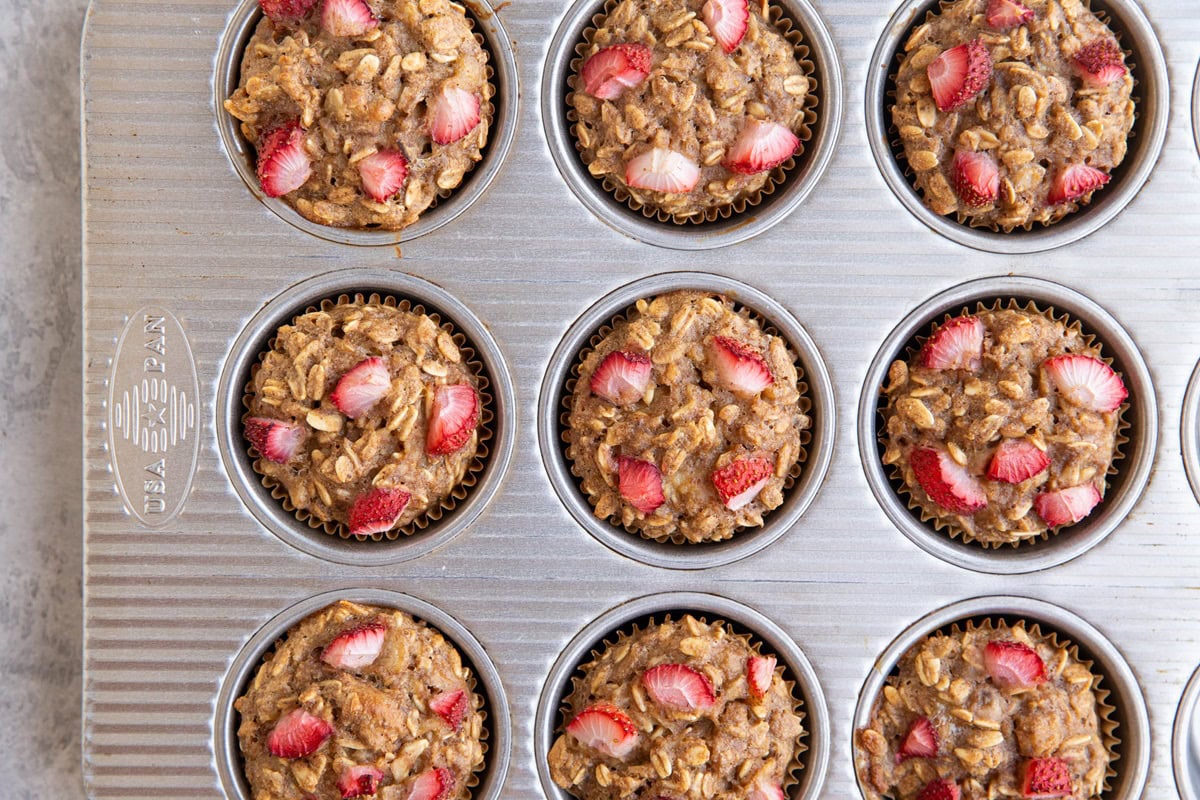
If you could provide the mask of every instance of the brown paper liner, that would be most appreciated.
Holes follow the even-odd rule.
[[[579,369],[586,358],[618,325],[632,320],[637,315],[636,302],[617,313],[590,337],[587,345],[578,352],[560,396],[560,408],[559,425],[564,457],[568,463],[580,494],[586,497],[590,505],[594,508],[593,498],[583,490],[581,478],[569,453],[570,443],[570,417],[574,392],[579,378]],[[676,532],[654,536],[638,528],[625,525],[618,515],[606,518],[612,525],[649,541],[668,542],[678,545],[703,546],[727,539],[713,539],[695,542],[688,540]],[[784,479],[784,494],[792,489],[802,472],[808,455],[808,447],[812,439],[812,425],[800,432],[800,444],[797,454],[797,460]],[[813,405],[803,367],[797,356],[793,361],[797,371],[797,384],[800,411],[811,419]],[[787,340],[770,321],[750,308],[733,301],[734,312],[757,323],[764,333]],[[729,538],[749,528],[742,526],[733,530]],[[764,527],[775,510],[764,513]],[[728,300],[723,295],[711,294],[723,301]],[[794,355],[793,347],[788,342],[788,351]],[[655,298],[643,298],[649,302]]]
[[[898,463],[890,466],[889,479],[898,493],[907,499],[908,508],[917,514],[922,522],[966,544],[974,543],[986,549],[998,549],[1008,546],[1015,548],[1027,543],[1047,540],[1059,531],[1072,526],[1066,525],[1047,529],[1038,534],[1031,534],[1009,542],[991,542],[980,540],[962,527],[952,524],[930,512],[924,503],[914,496],[904,480],[902,464]],[[974,311],[965,306],[956,313],[946,312],[939,325],[959,316],[986,311],[1019,310],[1043,316],[1081,334],[1087,347],[1097,347],[1095,335],[1087,332],[1079,320],[1073,320],[1067,312],[1057,313],[1051,305],[1042,310],[1032,299],[1023,305],[1015,298],[997,298],[989,306],[983,300],[976,303]],[[1116,412],[1115,440],[1113,457],[1105,474],[1109,476],[1118,474],[1116,463],[1125,457],[1123,449],[1130,439],[1125,435],[1131,425],[1123,416],[1129,405],[1126,401]],[[930,334],[926,333],[916,337],[915,343],[906,348],[903,360],[912,363]],[[886,425],[880,425],[877,431],[877,439],[882,451],[887,445]],[[878,413],[882,416],[886,408],[886,399],[881,395]],[[1101,352],[1098,357],[1112,367],[1112,359]],[[1108,492],[1107,480],[1101,498]],[[1073,524],[1082,524],[1086,519]],[[933,324],[932,319],[926,329]],[[898,356],[893,361],[902,359]]]
[[[463,360],[477,380],[477,391],[480,401],[477,452],[461,480],[442,501],[406,525],[364,537],[351,535],[347,524],[335,520],[323,521],[306,510],[294,506],[285,487],[259,469],[260,460],[255,449],[243,438],[245,451],[253,461],[254,470],[261,478],[263,484],[287,511],[309,527],[346,540],[361,541],[368,539],[374,541],[393,540],[422,531],[438,521],[467,497],[485,468],[490,455],[489,443],[495,436],[492,424],[495,419],[495,398],[491,392],[488,372],[465,335],[458,331],[451,320],[443,321],[439,313],[426,311],[422,305],[373,291],[365,297],[362,293],[344,294],[321,300],[318,305],[311,305],[284,324],[292,324],[300,316],[337,305],[360,304],[377,304],[395,308],[401,311],[428,316],[438,327],[451,335],[462,356]],[[250,378],[243,390],[243,423],[251,415],[250,406],[254,378],[266,353],[274,349],[276,339],[273,335],[251,369]]]
[[[805,145],[812,137],[812,127],[818,118],[817,109],[820,102],[821,88],[816,78],[816,68],[802,33],[778,6],[768,4],[764,1],[767,11],[767,19],[793,48],[797,62],[810,85],[803,104],[803,122],[796,134],[801,141],[794,155],[782,164],[771,171],[765,184],[754,193],[736,197],[727,204],[700,209],[690,215],[674,214],[639,201],[621,184],[606,176],[601,181],[602,187],[619,202],[648,218],[678,225],[696,225],[728,218],[759,205],[789,178],[803,160]],[[606,0],[602,10],[592,17],[591,24],[581,33],[581,40],[575,47],[576,56],[570,62],[572,77],[579,75],[584,59],[584,55],[592,45],[592,37],[621,0]],[[565,99],[570,132],[581,158],[584,150],[576,135],[577,114],[572,104],[573,90],[568,90]]]

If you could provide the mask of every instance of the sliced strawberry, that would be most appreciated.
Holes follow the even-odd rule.
[[[952,184],[961,201],[966,205],[972,207],[983,207],[993,205],[998,197],[1000,181],[998,164],[990,154],[960,149],[955,152],[952,164]]]
[[[324,0],[320,17],[321,28],[332,36],[341,37],[354,37],[361,36],[378,26],[379,21],[365,0]]]
[[[457,87],[445,86],[433,102],[430,130],[432,140],[439,144],[450,144],[463,138],[480,123],[480,101],[478,95]]]
[[[629,754],[638,745],[639,735],[637,728],[627,715],[614,705],[606,703],[599,703],[588,707],[575,717],[566,727],[567,732],[581,743],[605,755],[620,759]]]
[[[728,170],[743,174],[757,174],[774,168],[786,162],[795,152],[801,141],[788,128],[778,123],[749,119],[744,125],[738,137],[730,148],[723,163]]]
[[[944,450],[925,447],[914,449],[910,455],[910,462],[918,482],[932,501],[947,510],[959,514],[972,514],[987,505],[987,498],[982,486],[964,467],[960,465]]]
[[[302,187],[312,173],[311,161],[305,146],[306,132],[298,120],[292,120],[273,129],[263,135],[258,147],[257,173],[263,193],[270,197],[278,197]]]
[[[662,476],[657,466],[648,461],[621,456],[618,460],[618,483],[621,497],[645,514],[651,514],[665,502],[662,486]]]
[[[430,701],[429,707],[443,719],[452,730],[456,732],[460,729],[467,705],[467,696],[465,691],[460,689],[440,693]]]
[[[286,463],[294,456],[308,436],[308,428],[302,424],[259,417],[252,417],[244,420],[244,432],[247,439],[262,457],[277,463]]]
[[[339,774],[336,784],[343,800],[375,794],[384,775],[382,771],[372,766],[366,765],[357,765],[348,768]]]
[[[984,666],[994,683],[1005,689],[1027,689],[1043,683],[1047,677],[1043,660],[1033,649],[1024,643],[1004,640],[993,640],[986,645],[983,656]]]
[[[461,449],[473,436],[479,420],[479,404],[475,389],[469,384],[440,385],[435,392],[431,409],[425,449],[429,455],[446,455]]]
[[[982,91],[990,82],[993,69],[993,64],[990,52],[980,38],[951,48],[943,52],[928,65],[927,72],[935,102],[939,110],[946,112],[959,109]]]
[[[1034,510],[1050,528],[1073,524],[1085,518],[1101,500],[1101,494],[1094,485],[1089,483],[1055,491],[1041,493],[1034,499]]]
[[[757,394],[774,382],[772,373],[761,353],[738,340],[723,336],[715,336],[711,343],[711,350],[718,377],[722,384],[737,393],[751,396]]]
[[[990,0],[985,15],[988,26],[999,31],[1006,31],[1030,22],[1035,16],[1034,12],[1017,0]]]
[[[922,716],[916,718],[910,725],[896,754],[896,763],[900,763],[910,758],[933,758],[937,756],[939,743],[939,738],[933,724],[927,717]]]
[[[926,784],[914,800],[960,800],[960,791],[958,785],[947,779],[936,779]]]
[[[260,7],[265,15],[277,22],[294,22],[305,16],[316,3],[316,0],[259,0]]]
[[[1065,167],[1056,174],[1047,196],[1047,202],[1053,205],[1079,199],[1101,188],[1111,180],[1111,176],[1103,171],[1086,164],[1073,164]]]
[[[920,353],[920,363],[923,367],[940,370],[955,369],[978,370],[982,364],[982,351],[985,329],[979,318],[972,316],[962,316],[950,320],[937,329],[934,333],[924,344]]]
[[[774,465],[770,460],[760,457],[749,457],[735,460],[711,473],[712,481],[723,503],[731,510],[737,511],[752,502],[771,479],[774,473]]]
[[[749,22],[749,7],[748,0],[707,0],[701,11],[703,22],[726,53],[731,53],[739,46],[747,31]]]
[[[383,359],[379,357],[370,357],[359,362],[342,376],[330,396],[330,400],[340,412],[349,418],[354,419],[367,411],[388,394],[391,388],[391,376]]]
[[[360,669],[373,663],[381,651],[388,628],[383,622],[370,622],[345,631],[337,636],[322,650],[321,660],[337,669],[352,671]]]
[[[363,537],[388,531],[395,526],[411,498],[408,492],[397,489],[374,488],[356,497],[349,511],[348,520],[351,535]]]
[[[306,757],[317,750],[334,732],[333,726],[322,718],[311,714],[303,708],[297,708],[278,720],[267,739],[267,748],[271,754],[281,758],[293,759]]]
[[[610,100],[619,97],[625,89],[637,86],[648,76],[651,69],[652,55],[650,48],[642,44],[622,43],[603,48],[587,59],[580,72],[584,92],[597,98]]]
[[[1055,757],[1031,758],[1023,762],[1022,797],[1031,800],[1035,798],[1039,800],[1052,798],[1071,797],[1074,792],[1073,782],[1068,764],[1064,759]]]
[[[1124,54],[1116,42],[1110,39],[1100,39],[1088,43],[1077,52],[1073,60],[1073,65],[1085,84],[1098,88],[1103,87],[1123,77],[1127,70],[1124,60]]]
[[[429,769],[421,773],[412,783],[407,800],[445,800],[452,795],[455,785],[455,779],[452,773],[447,769],[439,767]]]
[[[358,166],[364,192],[376,202],[383,203],[390,199],[401,189],[408,174],[408,161],[401,152],[393,150],[383,150],[375,153],[361,160]]]
[[[685,193],[691,191],[699,180],[700,170],[696,162],[681,153],[665,148],[654,148],[635,157],[626,165],[625,180],[630,187],[670,193]]]
[[[1001,443],[994,453],[988,467],[987,474],[988,479],[1011,484],[1017,484],[1041,473],[1050,465],[1050,459],[1044,452],[1026,439],[1008,439]]]
[[[642,398],[649,383],[652,369],[652,364],[649,358],[642,354],[624,351],[615,351],[608,354],[601,362],[594,372],[590,380],[590,388],[592,393],[607,400],[615,405],[629,405],[638,401]]]
[[[715,697],[710,680],[703,674],[685,665],[672,663],[659,665],[646,670],[642,675],[642,683],[653,700],[662,706],[681,711],[692,711],[710,708],[715,702]]]
[[[1090,356],[1066,354],[1047,359],[1042,365],[1060,394],[1073,405],[1099,412],[1113,412],[1119,407],[1129,395],[1122,380],[1109,365],[1099,359]]]
[[[751,695],[757,698],[763,698],[769,690],[774,677],[777,660],[774,656],[756,656],[749,657],[747,664],[747,676],[749,688]]]
[[[746,800],[785,800],[785,795],[781,786],[776,783],[771,783],[764,780],[761,780],[754,784],[746,796]]]

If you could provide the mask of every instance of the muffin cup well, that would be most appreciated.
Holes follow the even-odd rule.
[[[1172,752],[1173,768],[1176,785],[1182,800],[1200,800],[1200,669],[1197,669],[1188,682],[1181,699],[1174,723],[1172,742]]]
[[[942,0],[905,0],[888,22],[869,62],[875,66],[868,75],[865,102],[869,144],[877,165],[892,192],[918,220],[952,241],[980,250],[1007,254],[1040,252],[1069,244],[1090,235],[1120,213],[1135,197],[1148,178],[1161,153],[1169,115],[1169,87],[1165,58],[1152,28],[1135,0],[1093,0],[1088,6],[1108,22],[1125,50],[1135,83],[1136,117],[1130,136],[1128,152],[1122,164],[1113,171],[1113,181],[1086,206],[1052,224],[1006,232],[974,227],[937,214],[929,209],[907,175],[902,152],[890,121],[892,78],[899,55],[911,30],[941,5]]]
[[[464,176],[462,183],[454,189],[440,191],[433,203],[414,224],[400,230],[378,230],[334,227],[320,224],[306,218],[280,198],[269,198],[263,194],[257,177],[255,148],[241,134],[239,121],[224,110],[224,101],[239,87],[241,56],[261,17],[258,0],[242,0],[233,13],[221,38],[216,58],[213,107],[223,148],[235,170],[255,197],[284,221],[297,228],[320,238],[344,244],[368,246],[393,245],[431,233],[456,219],[480,198],[499,172],[515,136],[519,92],[516,62],[510,38],[488,0],[476,0],[463,4],[467,18],[488,59],[488,85],[493,92],[481,108],[481,116],[490,122],[489,137],[480,162]]]
[[[217,771],[226,796],[231,800],[251,800],[253,795],[245,777],[238,735],[239,717],[233,702],[243,694],[260,665],[290,628],[308,616],[339,600],[398,609],[440,632],[459,651],[473,678],[472,690],[483,696],[484,734],[484,766],[473,775],[472,800],[497,800],[503,786],[511,751],[511,725],[508,703],[498,672],[482,645],[464,626],[441,609],[409,595],[379,589],[349,588],[320,594],[299,602],[275,615],[250,637],[234,657],[222,681],[217,695],[213,731]]]
[[[1200,64],[1198,64],[1193,88],[1192,101],[1192,115],[1193,133],[1198,153],[1200,153]]]
[[[788,772],[797,780],[788,786],[788,796],[793,800],[811,800],[819,796],[826,775],[830,753],[830,720],[824,697],[815,672],[802,651],[792,638],[774,623],[757,611],[727,598],[704,593],[672,592],[637,598],[610,610],[589,624],[572,639],[553,665],[539,697],[534,724],[534,754],[543,791],[549,800],[572,800],[573,796],[555,784],[549,773],[548,754],[565,721],[562,717],[563,703],[570,694],[583,666],[590,661],[607,645],[653,622],[689,614],[710,622],[723,621],[734,634],[759,640],[766,649],[777,656],[802,710],[805,733],[797,762]]]
[[[851,735],[868,726],[874,708],[888,676],[892,674],[903,654],[929,635],[991,626],[1002,621],[1010,625],[1022,621],[1058,643],[1067,645],[1079,662],[1087,664],[1098,680],[1095,685],[1101,729],[1106,747],[1115,758],[1110,764],[1104,797],[1108,800],[1139,800],[1148,775],[1150,755],[1150,727],[1145,701],[1135,676],[1120,652],[1102,633],[1080,617],[1060,607],[1035,599],[1012,596],[988,596],[961,601],[934,612],[918,620],[889,645],[876,661],[859,697],[854,715]],[[867,796],[856,766],[859,793]],[[857,748],[852,744],[856,764]]]
[[[1180,426],[1180,443],[1186,474],[1196,500],[1200,503],[1200,362],[1194,369],[1188,384],[1184,400]]]
[[[706,273],[682,272],[661,274],[633,282],[605,296],[572,325],[554,353],[541,388],[538,410],[538,434],[543,460],[557,494],[577,522],[602,543],[617,552],[650,565],[681,569],[702,569],[731,563],[766,547],[794,525],[816,496],[830,464],[836,420],[832,384],[816,345],[791,314],[762,292],[731,279]],[[598,519],[572,472],[562,435],[564,403],[571,395],[575,369],[594,342],[594,337],[631,308],[638,300],[681,289],[708,291],[724,295],[784,338],[795,354],[812,408],[806,410],[813,420],[798,476],[785,492],[784,504],[767,514],[762,528],[741,528],[732,538],[717,542],[687,544],[653,540],[627,530],[609,520]]]
[[[328,274],[298,284],[265,305],[238,336],[220,376],[217,405],[218,445],[234,486],[252,514],[283,541],[307,553],[338,563],[370,566],[395,563],[421,556],[456,536],[477,518],[495,493],[510,460],[513,446],[514,404],[512,384],[498,347],[483,324],[464,306],[441,289],[409,275],[384,271],[348,270]],[[372,293],[421,307],[441,323],[449,323],[461,341],[480,383],[481,413],[480,452],[466,478],[443,505],[429,512],[393,539],[359,540],[349,536],[344,525],[324,523],[305,513],[296,513],[285,500],[287,494],[257,473],[242,432],[244,390],[277,328],[324,301],[335,302],[341,295],[369,297]]]
[[[815,105],[807,107],[816,116],[808,127],[811,134],[794,166],[778,169],[756,202],[734,204],[731,209],[698,222],[675,222],[633,202],[626,192],[615,192],[590,175],[576,149],[573,113],[565,100],[571,91],[567,80],[577,69],[578,48],[589,39],[595,19],[608,11],[609,4],[592,0],[576,0],[556,30],[543,71],[541,105],[543,123],[554,162],[576,196],[605,223],[632,238],[658,246],[683,250],[713,249],[746,240],[769,229],[793,211],[808,196],[832,159],[841,123],[842,107],[841,70],[832,39],[820,18],[806,0],[771,0],[779,15],[772,19],[781,30],[790,29],[803,41],[801,61],[811,63],[812,69],[805,68],[815,84]]]
[[[980,572],[1014,574],[1030,572],[1062,564],[1088,551],[1111,533],[1136,504],[1148,480],[1157,443],[1157,404],[1148,369],[1134,342],[1115,319],[1096,303],[1064,286],[1039,279],[1019,277],[1004,277],[967,282],[933,297],[908,315],[884,342],[868,369],[858,408],[859,452],[871,490],[891,521],[919,547],[949,563]],[[1109,474],[1108,488],[1101,504],[1084,520],[1030,546],[989,548],[976,541],[965,543],[946,534],[909,507],[898,484],[881,461],[880,430],[880,397],[890,364],[918,342],[918,336],[927,335],[932,323],[978,305],[997,302],[1011,300],[1064,314],[1102,344],[1104,356],[1123,377],[1130,396],[1122,420],[1127,427],[1117,431],[1129,440],[1117,447],[1124,457]]]

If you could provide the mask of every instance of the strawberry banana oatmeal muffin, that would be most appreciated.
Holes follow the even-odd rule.
[[[763,655],[744,637],[730,633],[720,621],[709,624],[686,615],[679,621],[651,625],[608,646],[587,665],[563,707],[568,723],[551,748],[548,759],[553,782],[583,800],[668,797],[683,800],[784,800],[784,786],[798,765],[803,729],[797,702],[773,655]]]
[[[626,193],[634,204],[678,221],[714,219],[718,208],[755,199],[783,176],[771,173],[791,159],[808,133],[808,101],[813,85],[796,56],[796,49],[769,19],[766,0],[622,0],[614,4],[579,51],[578,73],[569,79],[577,145],[591,174],[604,180],[608,189]]]
[[[955,214],[972,225],[1008,231],[1037,222],[1051,224],[1089,202],[1093,193],[1109,182],[1111,171],[1123,161],[1135,115],[1132,78],[1114,33],[1079,0],[958,0],[920,24],[905,42],[903,60],[895,76],[896,94],[891,117],[916,183],[929,207],[939,215]]]
[[[399,610],[361,605],[342,600],[314,614],[290,629],[255,675],[245,695],[234,701],[242,720],[238,730],[245,771],[255,798],[279,800],[328,800],[373,796],[381,800],[451,800],[470,797],[475,773],[483,766],[483,727],[482,698],[472,690],[473,678],[455,648],[438,632]]]
[[[455,501],[454,493],[472,468],[479,445],[480,402],[476,381],[451,333],[428,316],[378,303],[338,303],[302,315],[276,332],[271,350],[263,355],[248,388],[243,432],[258,457],[255,467],[270,488],[281,487],[296,511],[358,537],[375,537],[422,520],[428,512]]]
[[[1070,646],[1018,623],[1012,627],[1003,624],[930,636],[904,654],[876,702],[868,726],[856,732],[856,766],[867,800],[992,800],[996,798],[1092,798],[1102,794],[1110,761],[1111,727],[1103,700],[1106,693],[1096,689],[1099,679]]]
[[[783,337],[766,333],[749,313],[739,313],[728,299],[697,291],[680,291],[637,302],[633,312],[613,322],[613,329],[586,354],[578,370],[567,423],[568,456],[597,517],[610,519],[649,538],[691,543],[729,539],[741,527],[763,525],[763,515],[782,504],[784,489],[803,452],[801,432],[809,427],[794,356]]]
[[[1102,500],[1109,468],[1116,453],[1120,410],[1128,394],[1120,377],[1100,356],[1100,348],[1078,329],[1038,312],[998,307],[954,318],[937,328],[911,361],[896,360],[889,369],[884,415],[886,422],[884,464],[894,466],[913,502],[923,514],[957,534],[990,545],[1015,544],[1082,520]]]
[[[488,135],[491,90],[487,73],[487,55],[476,39],[462,7],[445,0],[259,0],[264,14],[242,57],[240,86],[225,103],[226,110],[241,122],[241,132],[256,149],[260,188],[269,197],[280,197],[309,220],[323,225],[398,230],[411,224],[439,197],[456,188],[479,160]]]

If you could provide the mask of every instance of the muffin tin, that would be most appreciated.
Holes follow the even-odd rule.
[[[1139,77],[1145,113],[1135,146],[1162,143],[1126,165],[1110,196],[1058,226],[1000,241],[957,241],[911,211],[872,155],[889,151],[887,138],[868,121],[891,60],[871,54],[909,20],[911,3],[843,0],[780,3],[803,25],[819,66],[827,71],[818,133],[788,188],[741,220],[679,229],[596,209],[563,174],[579,162],[546,113],[563,31],[574,31],[596,7],[538,0],[469,8],[491,45],[499,93],[492,151],[467,185],[412,229],[387,236],[287,224],[241,178],[220,105],[228,72],[228,44],[254,12],[246,4],[201,0],[149,7],[95,0],[87,15],[83,46],[84,198],[84,770],[88,796],[236,797],[237,756],[227,746],[227,703],[240,671],[315,598],[400,593],[479,662],[495,664],[494,750],[508,732],[509,769],[489,768],[488,798],[544,797],[537,739],[549,735],[538,699],[598,618],[656,597],[639,616],[692,607],[800,648],[827,714],[827,770],[813,797],[858,797],[851,744],[857,703],[898,634],[929,613],[975,597],[1030,599],[1022,609],[1123,662],[1148,711],[1136,758],[1121,758],[1116,786],[1160,799],[1200,783],[1196,760],[1171,757],[1200,749],[1188,681],[1200,662],[1200,538],[1200,501],[1190,492],[1184,454],[1195,446],[1195,390],[1185,404],[1186,385],[1200,358],[1200,176],[1192,109],[1200,25],[1190,0],[1098,1],[1143,49]],[[1119,465],[1125,484],[1100,508],[1105,534],[1063,558],[1056,552],[1020,575],[944,560],[906,536],[873,494],[874,439],[863,438],[862,404],[875,402],[868,376],[898,330],[937,312],[922,304],[982,279],[1013,287],[1055,287],[1051,302],[1079,313],[1138,384],[1137,432]],[[788,523],[747,536],[746,552],[709,563],[659,563],[592,534],[557,472],[546,432],[557,425],[559,350],[606,314],[680,279],[732,293],[786,333],[802,360],[816,408],[806,471],[816,482],[791,490]],[[238,441],[241,378],[274,320],[331,293],[374,290],[425,302],[447,316],[472,340],[491,373],[498,425],[485,477],[454,515],[415,538],[360,551],[274,518]],[[152,438],[131,438],[125,389],[147,399],[135,417]],[[479,649],[459,638],[447,619],[468,630]],[[513,72],[504,78],[504,42],[512,49]]]

